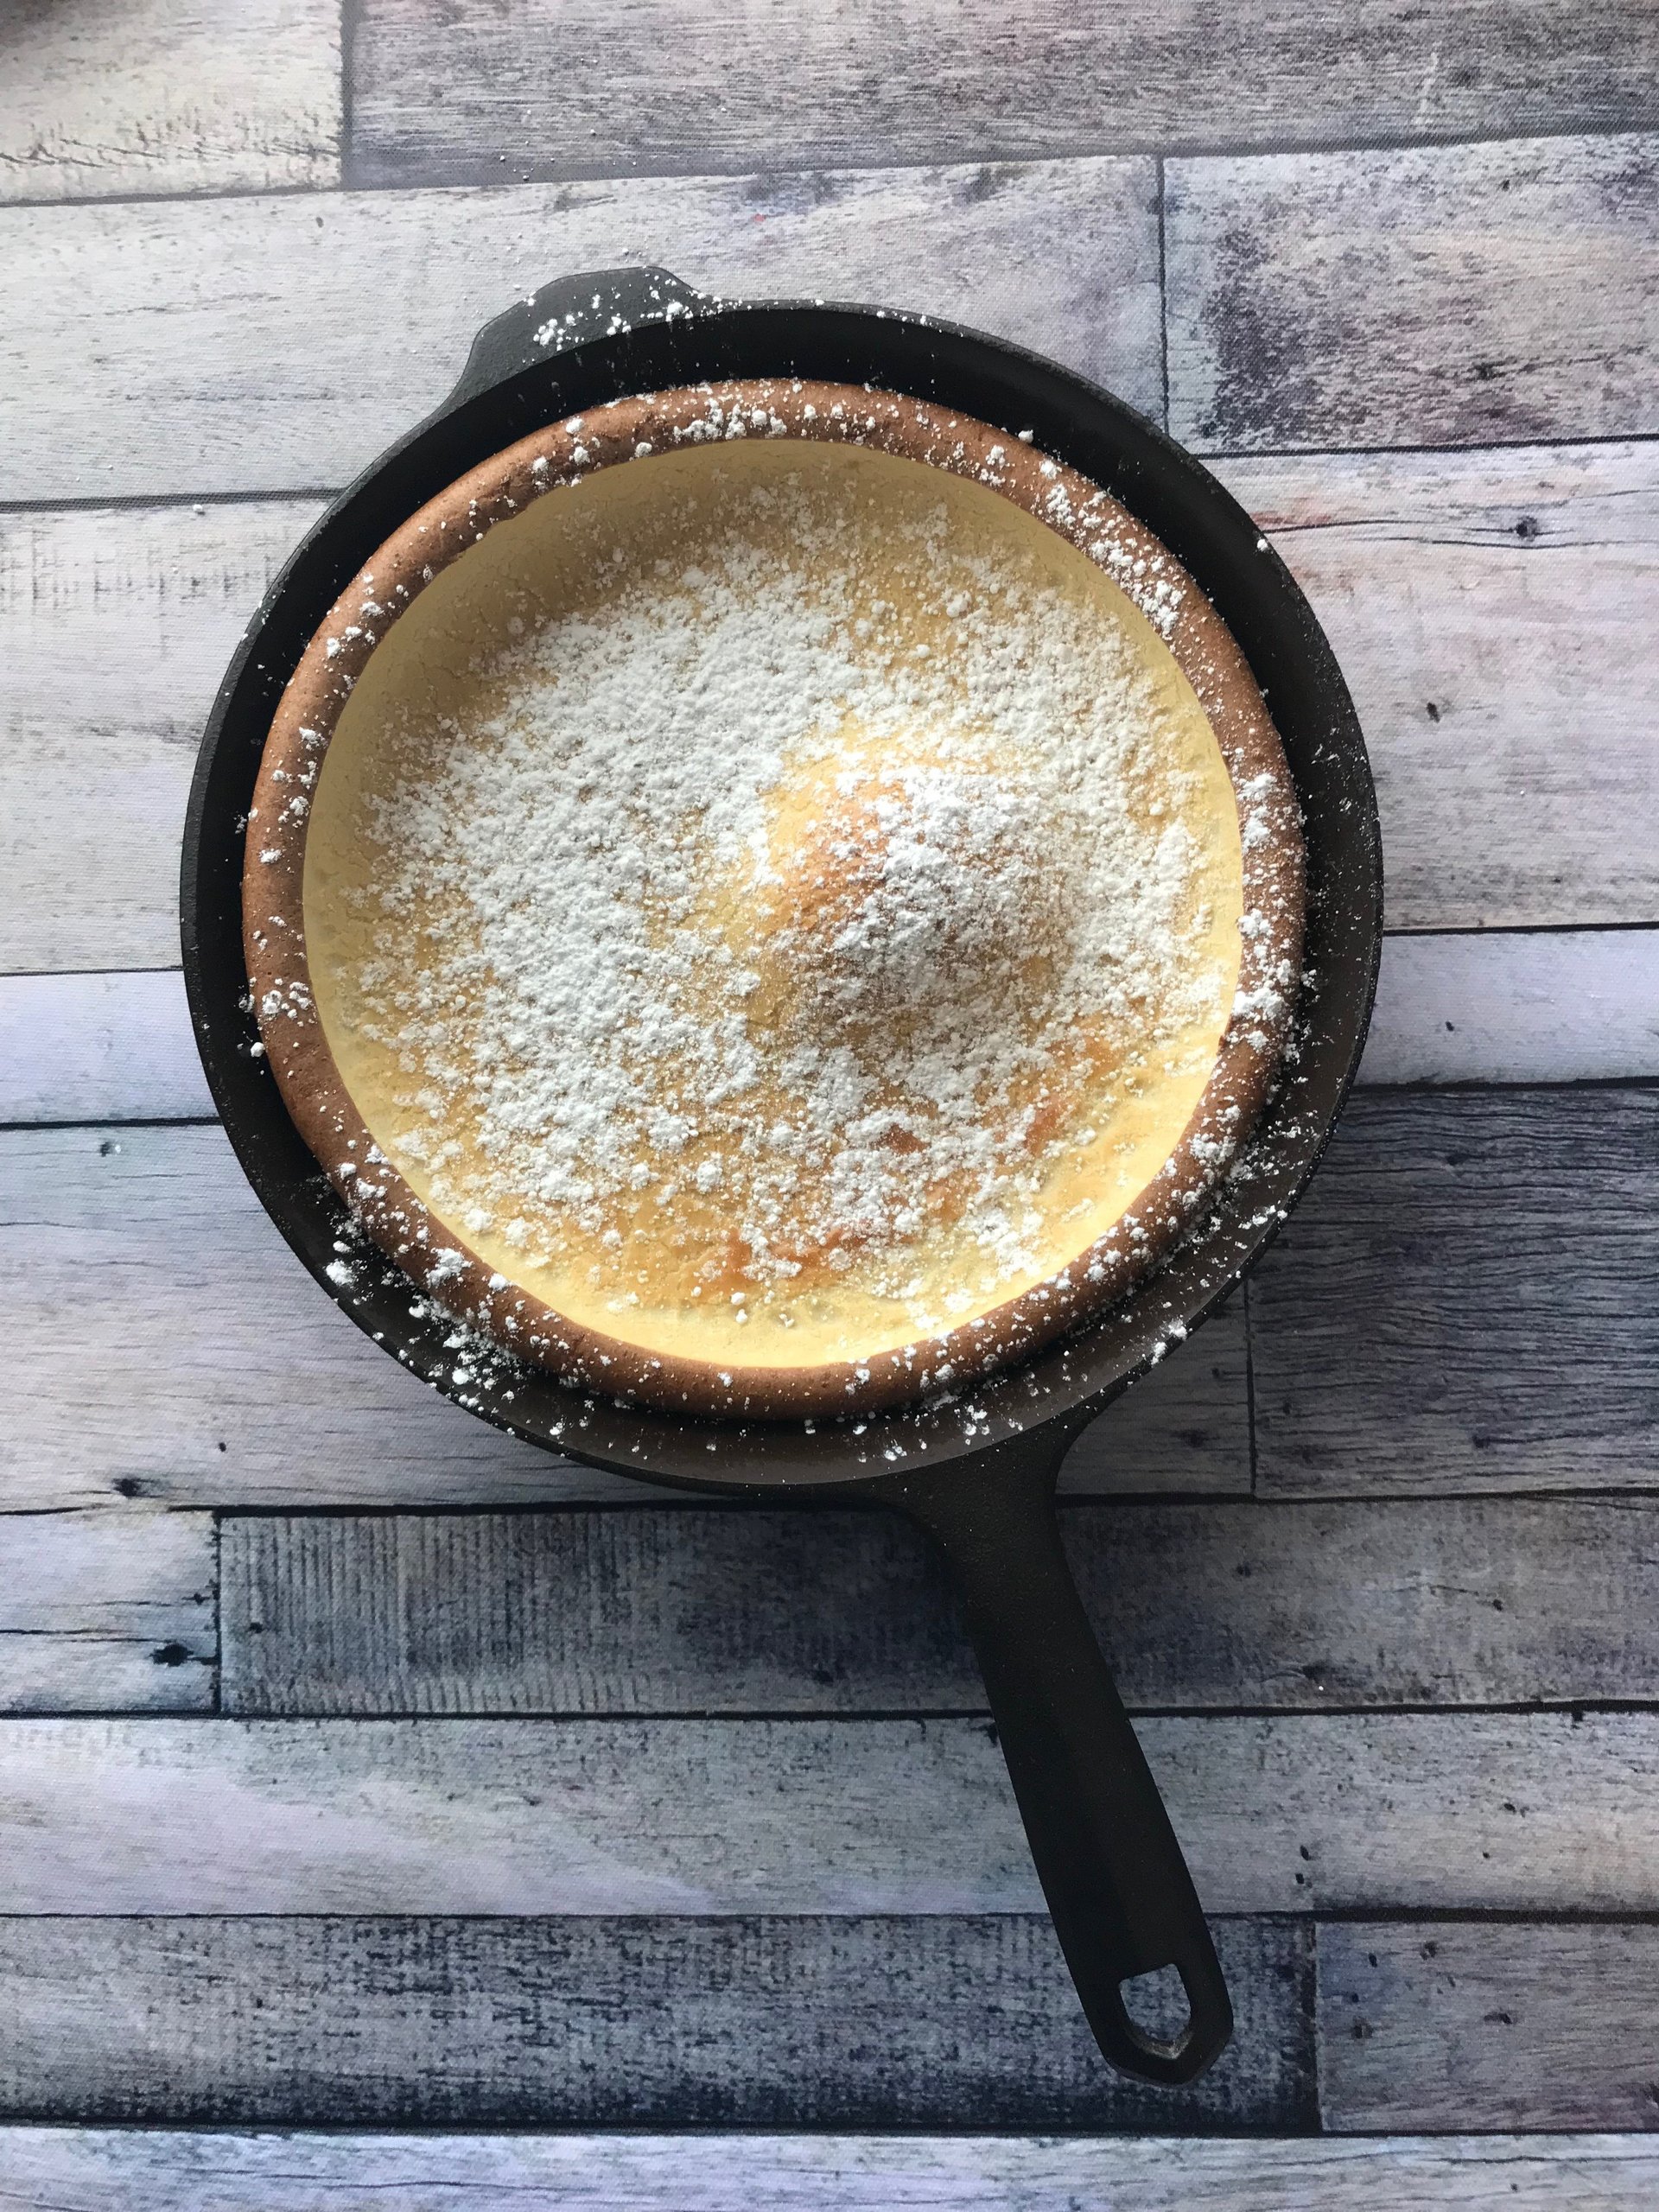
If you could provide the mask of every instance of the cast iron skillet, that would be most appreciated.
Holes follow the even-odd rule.
[[[1355,712],[1331,652],[1302,595],[1243,512],[1200,466],[1117,399],[1034,355],[964,329],[862,307],[711,301],[661,270],[620,270],[554,282],[485,327],[446,404],[362,475],[310,531],[274,585],[232,662],[205,734],[188,809],[181,885],[183,963],[200,1049],[225,1128],[259,1198],[313,1274],[364,1329],[434,1385],[518,1435],[604,1468],[701,1491],[887,1503],[923,1525],[942,1547],[958,1589],[1042,1885],[1090,2023],[1107,2058],[1128,2073],[1168,2084],[1193,2079],[1227,2044],[1232,2015],[1215,1951],[1179,1846],[1070,1577],[1052,1510],[1059,1463],[1084,1426],[1235,1286],[1304,1186],[1345,1097],[1368,1022],[1380,944],[1381,860],[1374,791]],[[395,1268],[370,1253],[342,1290],[324,1274],[347,1226],[343,1209],[290,1122],[257,1044],[241,950],[243,823],[273,709],[312,632],[362,562],[414,510],[483,459],[539,426],[619,396],[713,379],[783,375],[874,385],[952,407],[1018,433],[1104,486],[1166,542],[1211,596],[1249,658],[1282,737],[1304,814],[1309,880],[1306,982],[1294,1057],[1254,1142],[1212,1216],[1162,1271],[1108,1316],[957,1403],[844,1423],[714,1423],[578,1395],[539,1370],[516,1376],[510,1405],[457,1373],[449,1329]],[[1124,1985],[1167,1967],[1179,1974],[1189,2012],[1181,2032],[1165,2039],[1131,2017]]]

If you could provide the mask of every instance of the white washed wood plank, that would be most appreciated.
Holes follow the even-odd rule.
[[[336,0],[239,0],[230,9],[197,0],[131,0],[115,10],[97,0],[15,0],[0,23],[0,75],[6,90],[0,112],[0,200],[56,200],[121,194],[251,190],[337,184],[340,173],[341,72],[340,14]]]
[[[0,1516],[0,1710],[13,1713],[63,1713],[90,1710],[207,1711],[213,1703],[217,1637],[214,1536],[209,1516],[129,1510]]]
[[[819,172],[809,180],[677,179],[390,194],[378,192],[0,211],[0,259],[10,270],[10,313],[0,334],[0,405],[9,426],[0,464],[0,499],[53,499],[315,488],[343,483],[450,388],[480,324],[560,273],[652,260],[713,289],[866,299],[969,321],[1062,359],[1154,412],[1162,407],[1154,164],[1135,157],[975,168]]]
[[[1406,1925],[1355,1923],[1320,1928],[1318,1961],[1322,2085],[1326,2125],[1341,2129],[1539,2128],[1653,2128],[1659,2107],[1659,2025],[1652,1998],[1659,1973],[1659,1927],[1649,1924],[1428,1922]]]
[[[10,1123],[209,1118],[215,1113],[192,1034],[181,975],[176,970],[141,970],[135,973],[0,976],[0,1120]]]
[[[1314,2122],[1313,1924],[1284,1919],[1217,1921],[1217,1944],[1236,2007],[1236,2039],[1203,2080],[1178,2092],[1131,2082],[1105,2068],[1084,2020],[1046,1916],[747,1918],[386,1918],[0,1919],[0,1979],[10,2000],[0,2060],[0,2113],[9,2119],[479,2126],[765,2127],[1308,2129]]]
[[[1170,422],[1175,436],[1204,450],[1511,442],[1560,436],[1619,437],[1659,429],[1659,353],[1653,342],[1659,289],[1659,142],[1649,135],[1512,139],[1459,146],[1175,159],[1167,165],[1166,198]]]
[[[1567,1091],[1362,1092],[1351,1102],[1306,1197],[1250,1279],[1258,1485],[1269,1497],[1659,1487],[1659,1234],[1651,1199],[1659,1164],[1659,1097],[1651,1090],[1593,1087]]]
[[[1352,16],[1308,0],[1215,13],[1198,0],[1169,0],[1128,12],[1101,0],[1007,15],[991,0],[929,0],[898,13],[863,3],[817,10],[681,0],[522,0],[509,10],[476,0],[370,0],[358,12],[353,43],[353,178],[395,184],[623,172],[1032,156],[1087,149],[1458,136],[1489,130],[1496,115],[1511,129],[1621,128],[1653,119],[1654,21],[1637,0],[1575,8],[1560,0],[1484,12],[1472,38],[1455,8],[1382,0]],[[1459,65],[1442,67],[1453,38]]]
[[[21,1914],[988,1914],[1040,1912],[1042,1902],[993,1732],[983,1720],[196,1720],[0,1719],[0,1872],[10,1911]],[[1659,1905],[1653,1809],[1659,1789],[1659,1715],[1476,1713],[1147,1719],[1137,1729],[1209,1910],[1224,1913],[1408,1909],[1649,1912]]]
[[[908,1712],[983,1708],[984,1692],[938,1560],[918,1534],[885,1513],[716,1512],[227,1516],[220,1531],[223,1705],[228,1712],[266,1715]],[[1061,1523],[1079,1589],[1131,1710],[1319,1709],[1659,1700],[1659,1501],[1633,1499],[1102,1504],[1067,1510]]]
[[[1216,464],[1223,480],[1260,522],[1311,597],[1354,694],[1377,778],[1382,821],[1389,919],[1395,928],[1659,921],[1659,446],[1630,444],[1471,452],[1231,457]]]
[[[505,1504],[583,1498],[639,1503],[652,1486],[584,1468],[499,1433],[427,1389],[359,1332],[305,1273],[263,1212],[217,1127],[19,1129],[0,1135],[0,1322],[19,1381],[13,1414],[0,1434],[0,1508],[74,1507],[132,1495],[175,1505],[378,1503]],[[1064,1481],[1072,1495],[1161,1490],[1249,1491],[1249,1475],[1243,1313],[1235,1305],[1135,1389],[1075,1446]]]
[[[1659,1076],[1659,931],[1605,930],[1578,932],[1395,936],[1385,940],[1378,993],[1358,1081],[1370,1086],[1414,1083],[1537,1083]]]
[[[1659,931],[1402,935],[1385,939],[1378,996],[1358,1081],[1369,1086],[1425,1082],[1546,1083],[1659,1076]],[[176,970],[0,976],[0,1124],[202,1119],[213,1111],[189,1026],[181,977]]]
[[[0,2207],[10,2212],[343,2212],[395,2191],[403,2212],[1648,2212],[1659,2195],[1659,2147],[1647,2133],[1414,2138],[1209,2139],[1151,2134],[1115,2139],[998,2136],[626,2134],[533,2136],[257,2134],[91,2128],[0,2129]]]
[[[19,1383],[0,1444],[0,1507],[15,1510],[111,1504],[124,1496],[176,1505],[339,1499],[500,1503],[574,1497],[639,1500],[649,1488],[588,1470],[500,1434],[430,1391],[354,1328],[310,1280],[267,1219],[216,1127],[14,1131],[0,1140],[0,1302]]]
[[[177,866],[186,798],[203,723],[233,647],[283,560],[318,512],[316,501],[245,502],[197,512],[188,507],[0,514],[0,969],[162,968],[178,961]]]

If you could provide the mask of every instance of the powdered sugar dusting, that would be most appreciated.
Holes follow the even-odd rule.
[[[375,945],[348,979],[354,1022],[399,1068],[397,1149],[426,1176],[435,1208],[464,1235],[499,1239],[533,1265],[582,1265],[612,1306],[718,1297],[736,1327],[791,1325],[799,1299],[837,1282],[899,1304],[918,1334],[944,1327],[1040,1271],[1058,1171],[1097,1141],[1098,1123],[1196,1024],[1218,1035],[1233,1011],[1231,976],[1211,956],[1205,874],[1166,733],[1171,704],[1124,630],[1040,568],[988,556],[936,496],[904,503],[885,521],[887,563],[909,589],[871,582],[868,525],[811,467],[790,483],[736,470],[678,493],[677,534],[619,542],[577,597],[515,616],[476,652],[465,716],[404,701],[395,715],[394,777],[365,801],[357,829],[374,868],[354,897]]]

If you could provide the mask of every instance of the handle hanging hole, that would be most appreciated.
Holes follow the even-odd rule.
[[[1193,2031],[1191,2001],[1180,1969],[1172,1963],[1121,1980],[1119,1991],[1128,2027],[1135,2041],[1150,2052],[1173,2056],[1180,2054]]]

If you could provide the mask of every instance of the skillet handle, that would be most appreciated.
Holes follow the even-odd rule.
[[[1054,1516],[1054,1484],[1070,1436],[1030,1433],[978,1462],[889,1478],[882,1492],[939,1543],[962,1599],[1015,1794],[1057,1934],[1090,2026],[1105,2056],[1119,2069],[1152,2082],[1177,2085],[1194,2079],[1219,2055],[1232,2034],[1232,2012],[1214,1946],[1179,1843],[1074,1586]],[[1124,1999],[1125,1980],[1173,1966],[1185,1987],[1189,2018],[1180,2032],[1166,2041],[1135,2023]]]
[[[648,265],[615,268],[557,277],[497,315],[478,331],[461,375],[445,404],[445,411],[572,347],[646,321],[671,320],[707,308],[715,302],[663,267]]]

